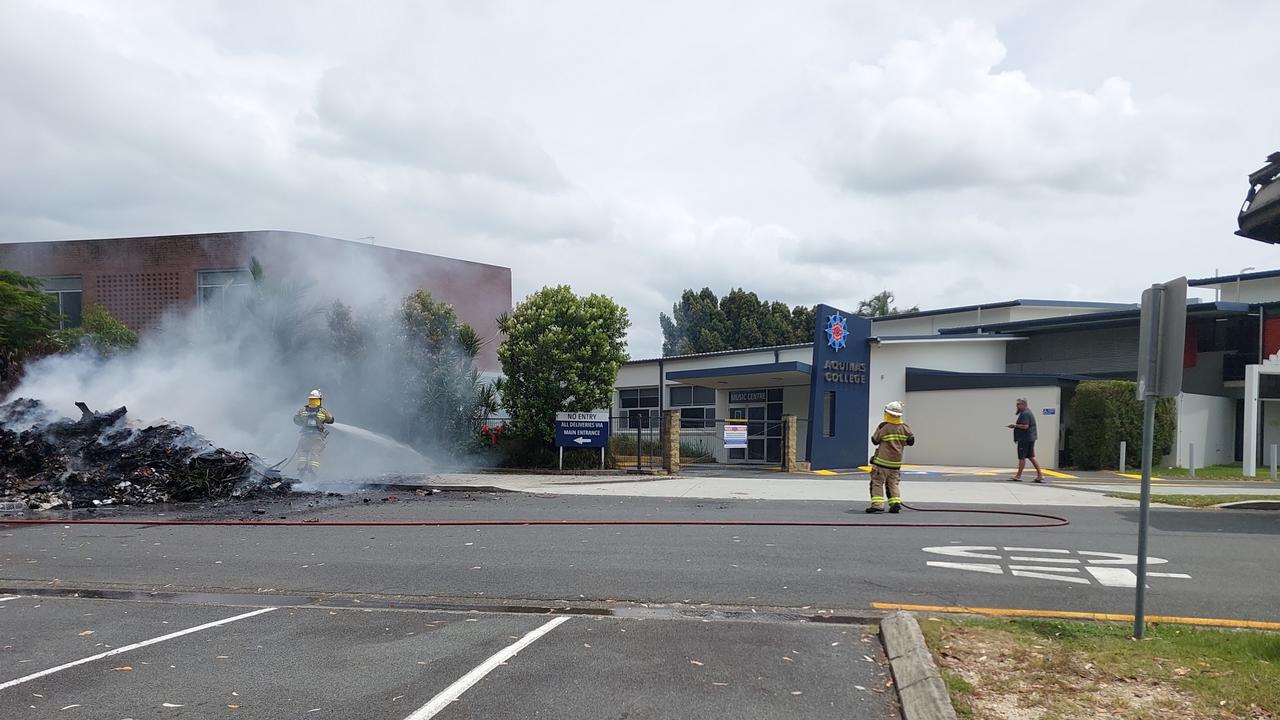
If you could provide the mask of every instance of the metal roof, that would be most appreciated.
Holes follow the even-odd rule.
[[[1140,307],[1128,310],[1019,321],[943,329],[938,332],[944,335],[971,333],[981,331],[990,333],[1019,332],[1059,329],[1075,326],[1094,326],[1123,325],[1140,321]],[[1210,314],[1214,313],[1233,314],[1247,313],[1252,306],[1247,303],[1221,302],[1188,304],[1187,309],[1188,314]]]
[[[1246,281],[1275,278],[1280,276],[1280,269],[1222,276],[1218,276],[1210,278],[1203,278],[1188,280],[1188,286],[1209,286],[1232,283],[1239,281]]]
[[[1031,299],[1015,299],[1006,301],[910,312],[871,318],[872,322],[880,322],[973,311],[1005,308],[1022,306],[1027,307],[1052,307],[1108,309],[1137,307],[1131,303],[1093,302],[1083,301]]]
[[[777,351],[812,347],[812,342],[758,347],[729,350],[656,357],[630,360],[623,364],[635,364],[662,361],[722,356],[750,353]]]

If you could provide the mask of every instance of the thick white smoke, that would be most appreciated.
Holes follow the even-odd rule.
[[[354,250],[342,256],[275,258],[262,262],[266,280],[245,305],[229,304],[223,309],[199,308],[166,316],[158,328],[143,335],[138,348],[103,359],[90,351],[44,358],[28,366],[23,382],[8,396],[36,398],[61,415],[78,418],[77,400],[101,411],[127,405],[130,418],[147,422],[168,420],[190,425],[218,446],[255,453],[272,464],[293,454],[299,434],[291,419],[312,389],[320,388],[337,421],[392,435],[405,424],[382,399],[406,393],[406,361],[379,351],[377,340],[395,336],[395,310],[413,287]],[[330,480],[368,478],[389,473],[420,473],[465,461],[444,448],[421,448],[429,458],[350,432],[331,432],[319,477]],[[348,305],[375,347],[357,357],[342,357],[334,348],[325,315],[336,299]],[[414,420],[430,424],[438,419],[425,417]]]

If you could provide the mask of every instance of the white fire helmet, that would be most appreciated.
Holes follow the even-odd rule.
[[[903,414],[903,403],[899,401],[893,401],[884,406],[884,412],[895,417],[901,417]]]

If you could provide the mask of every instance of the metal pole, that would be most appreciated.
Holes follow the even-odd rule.
[[[1277,481],[1277,444],[1271,444],[1271,477],[1273,483]]]
[[[1124,472],[1126,469],[1127,441],[1121,440],[1120,445],[1119,468],[1120,472]]]
[[[605,463],[605,447],[601,446],[600,450],[601,462],[601,469],[604,470],[606,466]]]
[[[637,439],[637,450],[636,461],[637,459],[636,467],[637,473],[642,469],[641,462],[642,445],[641,426],[640,428],[641,423],[637,423],[636,431]]]
[[[1145,626],[1145,584],[1147,565],[1151,470],[1152,462],[1154,421],[1156,398],[1149,394],[1144,400],[1144,416],[1142,439],[1142,467],[1138,557],[1136,588],[1134,638],[1141,640],[1144,636]]]
[[[1143,639],[1145,632],[1145,584],[1147,568],[1151,476],[1155,411],[1160,351],[1159,346],[1163,293],[1161,286],[1153,286],[1151,322],[1149,344],[1149,367],[1139,369],[1140,375],[1144,372],[1147,379],[1143,396],[1143,421],[1141,459],[1141,479],[1139,529],[1135,607],[1134,637],[1139,640]]]
[[[559,452],[559,470],[563,471],[563,447],[558,448]]]
[[[1192,478],[1196,478],[1195,447],[1194,443],[1190,443],[1189,446],[1189,476]]]

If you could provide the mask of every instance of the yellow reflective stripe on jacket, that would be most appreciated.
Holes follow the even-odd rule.
[[[902,434],[888,434],[881,436],[881,440],[894,440],[901,441],[905,442],[909,440],[909,436]]]
[[[900,461],[893,461],[884,459],[877,456],[877,457],[872,458],[872,463],[890,469],[900,469],[903,463]]]

